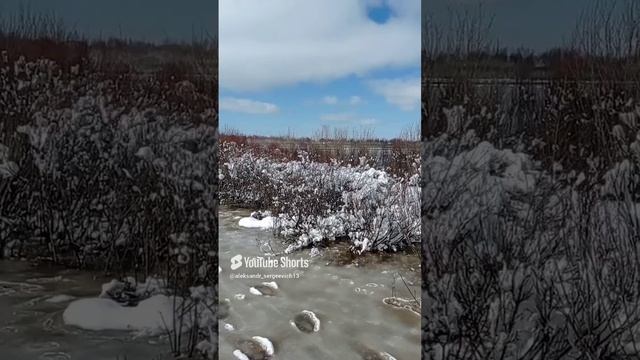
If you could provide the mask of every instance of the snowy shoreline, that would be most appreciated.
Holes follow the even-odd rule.
[[[220,171],[221,190],[220,197],[223,203],[241,204],[245,207],[272,210],[267,218],[242,218],[238,224],[243,227],[270,228],[289,245],[284,251],[288,253],[305,248],[327,245],[340,239],[349,239],[353,253],[360,254],[371,252],[397,252],[420,244],[420,212],[419,159],[416,159],[415,173],[402,177],[393,176],[386,172],[370,167],[363,158],[359,166],[312,162],[302,153],[298,161],[282,161],[254,154],[249,150],[232,143],[224,143],[221,150],[222,165]]]

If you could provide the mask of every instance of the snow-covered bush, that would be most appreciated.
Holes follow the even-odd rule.
[[[79,74],[62,73],[51,61],[26,62],[22,59],[16,62],[14,70],[0,73],[0,84],[3,89],[1,138],[11,140],[11,148],[2,146],[1,172],[13,175],[1,179],[2,196],[0,200],[0,238],[11,247],[5,253],[16,256],[42,257],[76,265],[125,272],[135,269],[144,274],[151,274],[173,257],[178,246],[172,239],[172,234],[186,234],[191,249],[189,266],[200,267],[199,262],[213,260],[210,251],[214,251],[217,227],[215,210],[217,204],[216,147],[216,116],[211,97],[193,91],[185,98],[184,83],[162,83],[133,74],[112,79],[106,74],[86,72]]]
[[[485,102],[487,108],[493,108],[493,115],[487,116],[482,107],[463,100],[442,104],[442,118],[451,124],[424,141],[423,188],[423,303],[424,357],[436,359],[524,359],[633,358],[638,356],[640,331],[640,288],[637,281],[640,276],[638,236],[640,232],[640,202],[637,196],[640,173],[636,156],[638,126],[635,120],[634,102],[613,93],[582,93],[574,88],[553,88],[543,89],[544,108],[536,108],[535,119],[510,112],[495,99]]]
[[[419,174],[419,161],[414,162],[414,174],[408,178],[397,177],[370,167],[364,158],[359,166],[344,165],[337,162],[323,163],[311,161],[304,152],[299,154],[299,160],[290,161],[256,155],[247,148],[231,143],[222,145],[220,174],[221,182],[221,198],[224,203],[268,209],[276,216],[275,231],[290,241],[287,252],[309,246],[319,246],[335,240],[348,239],[352,242],[352,249],[360,253],[371,251],[397,251],[417,244],[420,240],[419,221],[420,205]]]
[[[0,71],[0,205],[0,248],[5,256],[40,258],[71,265],[108,271],[123,279],[133,276],[133,281],[156,274],[167,281],[146,293],[132,292],[109,295],[117,300],[141,300],[153,293],[165,293],[193,300],[173,303],[173,320],[168,324],[172,348],[177,353],[194,354],[199,340],[216,338],[217,327],[210,325],[215,317],[217,261],[217,118],[214,94],[205,94],[187,81],[163,81],[132,72],[109,74],[88,67],[67,73],[47,59],[31,62],[20,59]],[[203,324],[195,327],[195,318]]]

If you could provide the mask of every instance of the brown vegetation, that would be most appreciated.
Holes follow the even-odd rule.
[[[414,160],[419,156],[420,146],[418,140],[418,130],[414,127],[406,129],[399,138],[389,140],[377,139],[373,137],[371,131],[355,132],[350,137],[345,129],[336,129],[322,128],[315,132],[313,138],[296,138],[289,136],[270,137],[253,135],[245,135],[234,129],[227,127],[220,133],[220,143],[235,143],[249,149],[255,154],[281,160],[298,160],[300,154],[304,152],[309,155],[310,160],[325,163],[330,163],[334,161],[345,164],[358,165],[364,159],[372,166],[399,176],[412,172]]]

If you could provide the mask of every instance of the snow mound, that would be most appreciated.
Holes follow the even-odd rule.
[[[247,228],[252,228],[269,229],[274,227],[274,218],[270,215],[259,220],[253,217],[245,217],[240,219],[238,223],[239,226]]]
[[[264,295],[259,290],[254,287],[250,287],[249,291],[250,291],[251,294],[259,296]]]
[[[250,360],[248,356],[247,356],[239,350],[237,349],[233,351],[233,354],[237,359],[242,360]]]
[[[274,347],[271,341],[268,339],[264,337],[256,336],[251,337],[258,343],[259,343],[267,355],[272,356],[273,356],[274,352]]]
[[[309,333],[314,332],[318,332],[320,329],[320,321],[314,312],[308,310],[304,310],[294,317],[294,321],[292,323],[298,330]]]
[[[307,310],[303,310],[302,313],[307,315],[313,322],[314,328],[313,327],[314,332],[318,332],[320,329],[320,321],[314,312]]]
[[[262,282],[262,284],[276,290],[278,289],[278,286],[276,282],[274,281],[270,282]]]

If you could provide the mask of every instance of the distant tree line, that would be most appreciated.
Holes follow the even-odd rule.
[[[540,52],[525,48],[510,49],[501,45],[499,40],[491,36],[493,17],[488,16],[480,4],[474,11],[468,10],[451,12],[446,26],[436,23],[432,17],[424,18],[422,55],[423,67],[430,78],[449,78],[463,75],[467,78],[559,79],[591,80],[604,78],[615,81],[637,79],[640,60],[640,2],[631,0],[597,0],[586,7],[577,19],[574,32],[567,44]]]

